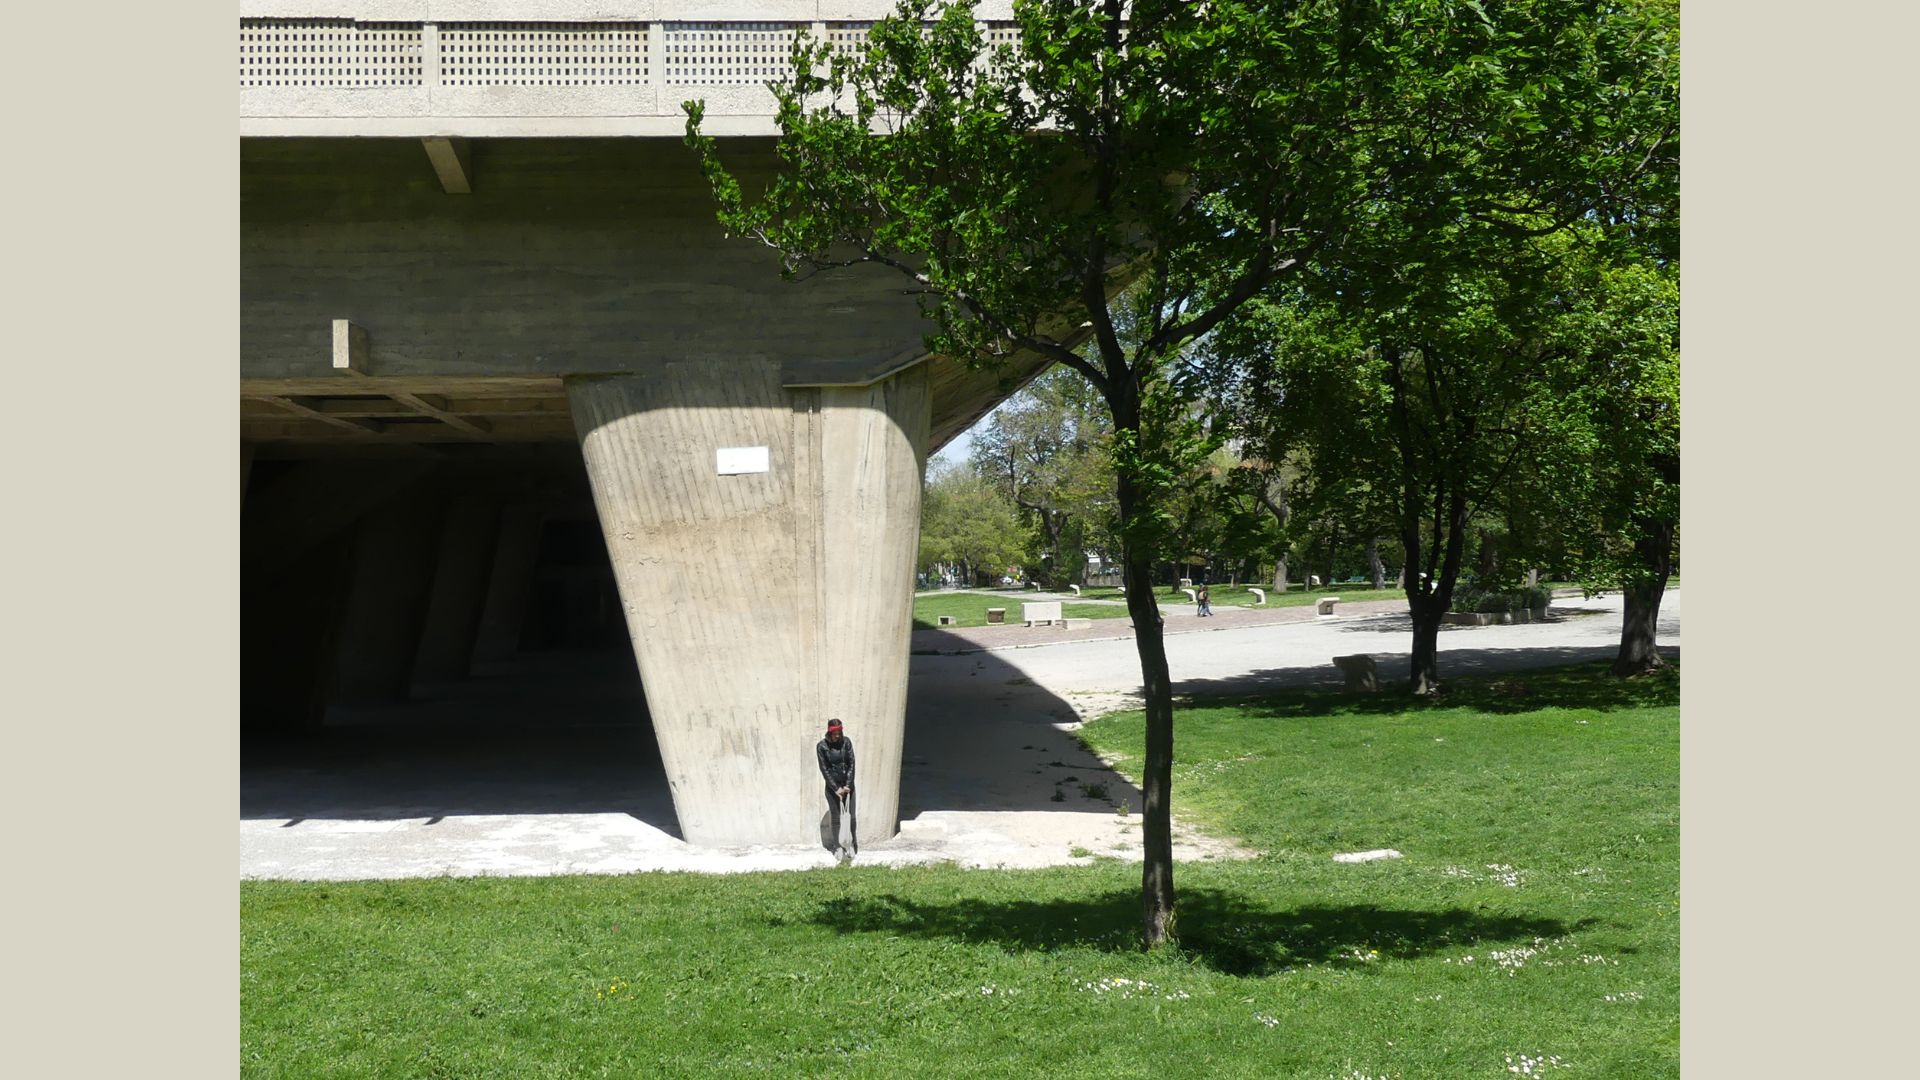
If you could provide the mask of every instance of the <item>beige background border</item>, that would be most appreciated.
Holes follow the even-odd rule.
[[[1913,327],[1916,230],[1912,47],[1920,27],[1912,6],[1888,4],[1693,3],[1684,6],[1685,223],[1684,508],[1691,629],[1683,694],[1683,1065],[1693,1077],[1808,1077],[1912,1070],[1905,1043],[1912,1020],[1916,709],[1907,684],[1917,635],[1904,544],[1915,535],[1916,340]]]
[[[1684,1062],[1691,1077],[1809,1077],[1870,1065],[1897,1075],[1910,1002],[1915,705],[1901,691],[1917,636],[1903,586],[1915,484],[1914,186],[1910,141],[1915,14],[1891,4],[1692,3],[1686,6],[1686,568],[1692,616],[1683,730]],[[115,33],[89,39],[88,68],[120,75],[113,84],[75,77],[70,49],[16,49],[8,178],[11,268],[6,465],[8,807],[18,850],[10,868],[10,1069],[21,1075],[221,1076],[238,1072],[237,871],[236,127],[228,10],[122,5]],[[73,11],[23,9],[12,25],[21,42],[70,40]]]
[[[237,160],[232,9],[220,5],[119,4],[88,8],[48,5],[9,11],[5,191],[6,298],[4,464],[4,717],[8,840],[6,1072],[15,1076],[218,1077],[238,1074],[237,725]]]

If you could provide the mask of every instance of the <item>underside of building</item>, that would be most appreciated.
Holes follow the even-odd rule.
[[[722,231],[696,160],[654,103],[681,91],[656,61],[633,86],[659,115],[628,116],[608,84],[568,98],[551,86],[460,86],[455,31],[507,49],[519,32],[543,49],[614,47],[636,32],[648,50],[672,40],[670,23],[439,24],[424,10],[419,23],[355,23],[356,11],[299,19],[268,11],[242,22],[241,321],[243,756],[261,762],[382,754],[396,765],[395,791],[367,798],[404,806],[406,770],[486,754],[485,770],[548,753],[583,762],[583,783],[618,803],[618,776],[667,787],[682,836],[710,846],[813,843],[823,794],[811,750],[828,717],[840,717],[859,743],[863,833],[890,836],[897,814],[914,563],[925,458],[1044,366],[1037,358],[984,372],[924,352],[925,322],[899,274],[864,266],[784,282],[775,252]],[[423,75],[399,87],[288,84],[265,72],[375,70],[303,55],[304,68],[248,60],[250,47],[373,47],[411,25]],[[760,102],[729,84],[713,91],[737,113],[721,151],[750,188],[771,174],[773,143]],[[379,106],[377,97],[418,91],[424,106]],[[584,105],[556,118],[554,99]]]

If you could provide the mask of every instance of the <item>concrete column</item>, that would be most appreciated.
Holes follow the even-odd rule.
[[[509,659],[517,653],[545,521],[545,511],[520,507],[507,507],[501,515],[486,595],[472,652],[472,660],[475,664],[496,662]]]
[[[444,506],[435,499],[392,504],[370,515],[357,529],[353,546],[354,572],[336,650],[335,700],[344,703],[404,700],[410,688],[412,667],[433,578],[432,568]]]
[[[431,595],[414,664],[414,682],[443,682],[464,679],[469,675],[482,612],[494,563],[494,547],[501,516],[495,501],[474,495],[456,499],[448,509],[441,533]]]
[[[316,729],[323,721],[334,672],[335,647],[352,571],[350,538],[338,537],[298,557],[285,573],[272,578],[260,573],[242,574],[241,721],[246,728],[285,731]]]
[[[930,394],[923,367],[867,387],[785,389],[774,365],[666,364],[643,375],[570,380],[569,397],[683,835],[698,845],[818,844],[826,806],[812,750],[830,716],[840,716],[858,747],[861,839],[882,840],[897,831],[912,588]],[[718,450],[765,448],[767,470],[722,474]]]

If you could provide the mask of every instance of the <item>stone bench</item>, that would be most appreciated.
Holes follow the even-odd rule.
[[[1373,656],[1365,654],[1332,657],[1332,662],[1345,676],[1345,690],[1366,692],[1378,691],[1377,666]]]
[[[1266,606],[1266,595],[1265,590],[1249,586],[1248,590],[1255,598],[1255,602],[1254,606]]]
[[[1005,622],[1006,608],[990,608],[986,611],[988,624],[999,624]]]
[[[1074,596],[1081,596],[1081,586],[1074,584],[1069,584],[1068,588],[1069,588]]]
[[[1062,602],[1057,601],[1030,602],[1022,604],[1022,617],[1027,627],[1031,627],[1038,623],[1044,622],[1050,625],[1057,625],[1063,621]]]
[[[1316,615],[1329,616],[1334,614],[1335,605],[1339,603],[1341,598],[1337,597],[1323,597],[1316,601]]]
[[[940,615],[936,617],[938,626],[951,626],[956,624],[957,620],[955,616],[947,615]]]
[[[1198,599],[1197,590],[1192,588],[1181,588],[1180,591],[1184,593],[1188,597],[1189,601],[1197,605]]]

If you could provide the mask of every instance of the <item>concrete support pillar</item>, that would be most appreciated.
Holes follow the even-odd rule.
[[[458,498],[449,506],[442,528],[430,599],[414,663],[415,683],[456,681],[469,676],[482,612],[494,563],[494,547],[501,516],[496,502],[477,495]]]
[[[818,844],[826,805],[812,750],[829,717],[840,716],[859,751],[860,839],[880,840],[896,833],[913,581],[930,394],[923,366],[858,388],[783,388],[774,365],[666,364],[643,375],[571,380],[570,401],[682,832],[698,845]],[[753,461],[764,448],[764,472]]]
[[[242,615],[241,678],[242,722],[247,729],[285,731],[311,730],[322,724],[333,679],[335,645],[352,570],[351,544],[342,536],[304,553],[281,575],[244,574],[242,580]]]
[[[443,505],[436,501],[407,501],[385,507],[363,521],[354,538],[354,571],[336,651],[335,701],[346,703],[404,700],[410,690],[412,667],[433,578],[432,563],[437,550]]]
[[[546,517],[544,510],[509,506],[501,514],[486,593],[472,654],[473,664],[498,662],[512,658],[518,650]]]

